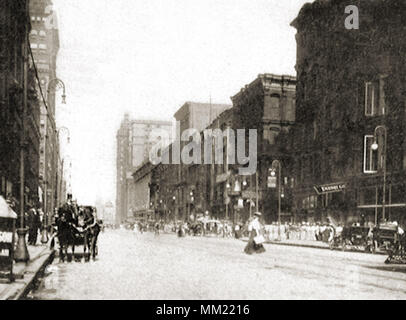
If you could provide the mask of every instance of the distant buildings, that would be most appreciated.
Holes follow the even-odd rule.
[[[187,103],[174,114],[181,133],[190,128],[196,128],[203,142],[206,138],[202,131],[206,129],[220,129],[222,144],[211,146],[211,155],[223,150],[222,163],[160,164],[145,163],[136,170],[133,175],[140,204],[147,214],[143,217],[153,217],[167,220],[190,220],[207,211],[213,218],[245,221],[255,209],[261,211],[266,223],[274,221],[289,222],[330,222],[337,223],[397,221],[403,226],[406,222],[406,125],[405,121],[406,73],[405,39],[406,3],[402,0],[378,1],[358,0],[360,30],[346,29],[344,22],[347,17],[345,6],[354,5],[353,1],[316,0],[303,6],[298,16],[291,24],[297,29],[297,77],[268,74],[260,75],[231,98],[233,105],[214,108],[209,104]],[[257,154],[255,174],[238,175],[239,163],[231,163],[225,155],[233,143],[232,136],[226,129],[245,129],[246,139],[249,129],[256,129]],[[163,152],[170,154],[177,152],[177,140]],[[180,141],[181,149],[191,141]],[[246,154],[249,146],[246,142]]]
[[[170,140],[172,136],[172,122],[168,121],[148,120],[130,120],[129,115],[126,114],[116,135],[117,145],[117,157],[116,166],[117,170],[116,185],[116,222],[120,223],[124,221],[129,217],[133,217],[133,213],[138,204],[136,203],[137,199],[134,188],[135,186],[133,181],[132,174],[142,163],[148,160],[150,151],[153,145],[158,141],[158,137],[157,132],[166,132]]]
[[[286,137],[295,121],[295,89],[296,81],[294,77],[263,74],[232,97],[233,105],[216,105],[197,103],[187,103],[174,114],[180,125],[180,134],[191,128],[196,128],[201,137],[202,146],[205,142],[204,129],[221,130],[222,145],[213,143],[209,152],[213,154],[212,163],[204,164],[203,156],[200,164],[196,163],[188,164],[169,164],[161,163],[157,165],[146,163],[133,174],[136,185],[141,183],[141,177],[147,177],[151,182],[149,186],[149,203],[144,199],[151,216],[166,220],[190,220],[207,211],[213,218],[230,219],[236,222],[247,219],[254,209],[252,205],[257,205],[266,212],[265,219],[269,222],[276,217],[275,192],[267,189],[265,184],[271,160],[279,157],[287,166],[291,160],[288,155],[289,141]],[[227,150],[233,147],[231,137],[227,133],[226,128],[236,131],[238,129],[257,129],[258,161],[258,173],[246,176],[238,175],[238,168],[243,164],[228,162]],[[176,151],[176,141],[165,150],[171,155]],[[222,151],[222,163],[214,162],[217,151]],[[183,140],[180,144],[182,150],[188,142]],[[285,180],[292,178],[286,174]],[[142,189],[148,187],[144,182]],[[286,204],[283,209],[288,212]],[[233,189],[239,184],[238,190]],[[269,193],[274,197],[269,199]]]

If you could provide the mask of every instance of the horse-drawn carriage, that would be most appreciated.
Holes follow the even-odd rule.
[[[54,247],[55,242],[55,238],[57,238],[59,245],[59,256],[62,262],[64,261],[66,256],[69,260],[68,247],[71,246],[71,258],[74,259],[79,255],[75,254],[75,247],[83,245],[83,254],[78,256],[84,257],[88,261],[91,256],[94,260],[98,254],[97,239],[101,229],[100,225],[95,216],[96,211],[94,207],[90,206],[78,206],[74,204],[69,204],[67,203],[58,209],[58,215],[54,223],[55,233],[51,241],[51,247]]]
[[[344,250],[352,249],[361,250],[374,253],[378,250],[384,252],[390,253],[395,251],[398,245],[399,240],[398,229],[396,225],[390,224],[381,224],[375,227],[353,226],[345,226],[341,232],[337,232],[337,227],[334,232],[334,235],[329,242],[331,249],[341,248],[344,252]]]
[[[349,250],[360,250],[370,252],[373,244],[372,239],[370,236],[370,228],[368,227],[354,225],[352,226],[347,226],[343,227],[341,232],[337,231],[339,229],[335,227],[333,235],[329,242],[330,248],[331,249],[341,248],[342,251]]]
[[[398,241],[398,228],[396,224],[381,224],[373,230],[374,238],[373,236],[374,242],[374,246],[373,250],[379,249],[379,250],[388,252],[392,252],[395,248]]]

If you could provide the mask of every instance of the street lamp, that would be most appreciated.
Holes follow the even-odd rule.
[[[385,201],[386,195],[386,164],[387,142],[387,129],[384,125],[380,125],[375,128],[374,133],[374,141],[372,145],[371,144],[371,149],[375,151],[379,148],[377,136],[379,130],[382,130],[384,134],[384,140],[383,151],[381,160],[383,172],[383,187],[382,208],[382,219],[384,222],[385,218],[385,205],[386,199]],[[375,219],[376,225],[377,223],[377,216]]]
[[[62,96],[62,104],[66,104],[66,98],[65,85],[63,81],[57,78],[53,78],[55,79],[51,79],[48,83],[48,87],[47,92],[49,97],[51,83],[54,84],[55,82],[55,89],[58,84],[62,87],[63,91]]]
[[[271,167],[272,167],[271,172],[271,176],[275,177],[276,164],[278,167],[278,237],[280,241],[281,239],[280,229],[281,221],[281,164],[279,160],[273,160]]]
[[[67,140],[68,143],[70,143],[70,132],[68,128],[64,126],[61,127],[56,130],[56,131],[58,135],[58,141],[59,139],[59,132],[62,130],[66,131],[68,135]]]

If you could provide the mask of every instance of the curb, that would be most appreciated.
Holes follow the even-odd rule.
[[[13,300],[20,300],[24,298],[31,290],[33,285],[38,278],[38,277],[51,262],[52,262],[55,255],[55,250],[51,250],[51,252],[47,253],[47,254],[46,258],[42,261],[39,268],[35,271],[33,275],[28,275],[26,284],[24,288],[18,293],[17,294]],[[41,259],[41,257],[38,258]]]
[[[320,246],[307,244],[291,243],[282,242],[276,241],[267,241],[264,243],[268,244],[281,245],[288,246],[292,246],[308,248],[321,249],[325,249],[333,251],[343,251],[340,249],[330,249],[330,247]],[[345,252],[355,252],[359,253],[372,254],[372,253],[359,250],[345,250]],[[383,252],[376,252],[375,255],[387,255],[387,253]]]
[[[51,263],[53,259],[55,254],[55,250],[44,249],[44,251],[30,264],[23,270],[24,278],[21,280],[17,280],[9,285],[11,286],[8,291],[5,295],[5,297],[0,298],[0,300],[19,300],[24,299],[27,294],[31,291],[33,285],[38,278],[39,275],[43,272],[47,265]]]
[[[287,246],[291,246],[302,247],[309,248],[322,249],[326,249],[330,250],[330,248],[329,247],[321,246],[306,244],[294,243],[290,243],[275,241],[267,241],[264,243],[269,244],[282,245]]]

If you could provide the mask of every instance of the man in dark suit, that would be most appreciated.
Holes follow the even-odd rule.
[[[38,232],[40,228],[41,223],[39,214],[37,212],[34,208],[29,209],[28,220],[29,234],[28,243],[31,245],[36,245],[37,241]]]

